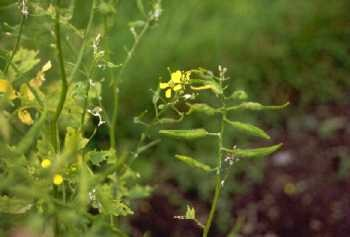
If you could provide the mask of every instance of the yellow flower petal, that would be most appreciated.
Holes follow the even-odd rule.
[[[30,113],[26,110],[24,109],[22,109],[18,111],[18,117],[21,122],[27,125],[29,125],[33,124],[33,120]]]
[[[34,95],[26,84],[22,84],[20,88],[20,94],[24,97],[30,101],[33,101],[35,99]]]
[[[182,89],[182,85],[180,84],[176,84],[178,85],[175,85],[173,89],[174,91],[178,91]]]
[[[190,79],[191,71],[188,71],[184,73],[184,82],[187,83],[188,83]]]
[[[196,90],[197,91],[210,89],[213,87],[210,85],[204,85],[202,86],[197,86],[199,87],[191,86],[192,91],[193,90]]]
[[[51,61],[48,61],[41,69],[37,74],[35,78],[30,81],[31,86],[36,87],[40,87],[43,83],[45,80],[45,72],[46,72],[51,69],[52,66]]]
[[[5,80],[1,79],[0,82],[0,92],[2,92],[6,93],[12,88],[11,85],[8,80]]]
[[[0,92],[5,93],[9,94],[8,95],[10,100],[15,100],[13,99],[17,98],[17,95],[15,90],[13,90],[12,86],[8,80],[0,79]]]
[[[43,168],[47,168],[51,166],[51,160],[47,159],[44,159],[41,163],[41,167]]]
[[[60,174],[56,174],[53,178],[53,183],[56,185],[61,185],[63,182],[63,178]]]
[[[175,83],[181,83],[181,79],[182,75],[181,71],[177,70],[177,71],[171,74],[171,81],[173,81]]]
[[[169,87],[169,84],[167,83],[160,83],[159,85],[160,89],[165,89]]]
[[[49,61],[42,67],[41,71],[44,72],[45,72],[51,69],[52,66],[51,61]]]
[[[171,98],[172,92],[172,91],[170,88],[166,90],[165,95],[166,98]]]

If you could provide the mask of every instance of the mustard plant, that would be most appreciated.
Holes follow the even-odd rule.
[[[236,133],[249,135],[263,139],[269,140],[270,136],[264,131],[258,127],[241,121],[233,120],[236,111],[252,111],[277,110],[285,108],[288,104],[273,106],[268,106],[255,102],[249,101],[246,92],[241,90],[232,90],[230,81],[226,74],[227,69],[219,65],[217,75],[210,71],[202,68],[185,71],[178,70],[174,72],[170,72],[170,79],[164,82],[160,81],[158,89],[154,93],[153,100],[155,115],[154,120],[145,126],[175,126],[183,121],[194,113],[199,113],[208,116],[217,122],[218,126],[215,131],[209,131],[204,127],[188,129],[163,129],[159,130],[159,134],[166,137],[183,140],[194,140],[208,137],[216,141],[216,156],[212,164],[207,164],[186,154],[175,154],[175,158],[191,168],[200,170],[207,173],[210,173],[215,181],[214,194],[211,203],[211,207],[206,221],[203,224],[196,215],[196,211],[192,206],[188,205],[184,216],[174,216],[178,219],[182,219],[193,220],[203,231],[203,237],[207,237],[215,214],[222,189],[229,175],[233,165],[241,159],[245,159],[266,156],[281,148],[282,144],[278,144],[265,147],[255,148],[242,148],[232,144],[232,138],[225,136],[229,129],[233,129]],[[210,94],[215,98],[209,100],[207,96],[203,102],[202,94]]]
[[[131,207],[132,200],[150,195],[151,187],[139,184],[140,175],[131,169],[129,162],[157,143],[157,140],[146,144],[143,138],[136,142],[136,150],[122,154],[118,149],[118,115],[120,82],[144,34],[157,23],[162,11],[160,0],[151,1],[146,5],[140,0],[136,1],[142,19],[129,23],[129,28],[134,40],[132,45],[123,60],[116,61],[108,41],[109,34],[114,30],[118,4],[118,0],[94,0],[88,1],[89,12],[86,24],[80,29],[74,22],[74,14],[79,13],[75,1],[36,1],[20,0],[11,2],[5,7],[15,19],[19,15],[19,24],[14,26],[2,21],[0,61],[0,176],[0,236],[7,235],[15,228],[24,228],[38,236],[125,236],[120,218],[134,213]],[[91,144],[98,130],[107,128],[109,132],[109,147]],[[113,95],[111,107],[105,108],[102,97],[104,87],[112,87]]]

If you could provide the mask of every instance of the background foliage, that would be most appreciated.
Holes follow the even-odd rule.
[[[135,139],[142,131],[142,127],[134,123],[133,118],[146,109],[152,110],[152,92],[148,89],[157,87],[160,77],[166,80],[169,76],[168,67],[172,70],[181,69],[186,70],[200,66],[215,71],[218,64],[226,66],[228,70],[227,74],[231,79],[232,87],[246,90],[251,99],[267,104],[272,103],[279,104],[290,100],[291,106],[283,113],[237,114],[237,119],[243,119],[261,126],[269,131],[272,137],[298,136],[305,131],[311,131],[312,136],[323,139],[336,137],[339,128],[348,131],[345,122],[348,117],[339,115],[341,105],[348,109],[350,82],[349,78],[350,68],[349,44],[350,40],[350,17],[348,13],[350,2],[346,0],[331,1],[321,0],[299,1],[275,0],[233,0],[213,1],[207,0],[173,1],[163,1],[163,12],[161,20],[143,39],[130,65],[126,70],[120,88],[121,111],[118,121],[122,125],[119,129],[119,137],[122,142],[118,145],[122,153],[126,153],[133,148]],[[183,208],[185,199],[190,199],[199,208],[199,214],[208,212],[207,203],[211,196],[213,183],[197,171],[191,171],[174,160],[172,156],[175,152],[190,153],[197,157],[203,157],[204,162],[211,162],[210,156],[215,152],[210,141],[204,140],[195,145],[168,140],[164,140],[161,144],[147,152],[133,164],[133,168],[141,174],[143,182],[152,184],[159,193],[163,194],[174,188],[181,191],[180,196],[173,190],[167,197],[171,205],[177,207],[168,215],[176,215],[184,212]],[[232,180],[225,188],[214,232],[218,235],[229,232],[236,220],[231,210],[233,206],[232,194],[245,193],[264,179],[263,160],[241,162],[236,166]],[[133,39],[128,23],[139,19],[140,15],[136,1],[103,1],[113,3],[114,10],[103,9],[113,16],[108,24],[113,24],[105,43],[110,49],[112,62],[121,62],[125,54],[124,46],[132,43]],[[22,47],[33,49],[41,48],[39,53],[42,63],[47,62],[55,54],[50,44],[52,24],[48,19],[38,21],[35,17],[31,17],[26,24]],[[0,4],[0,49],[8,49],[12,47],[14,38],[6,33],[18,31],[20,17],[16,1],[4,0]],[[80,31],[86,27],[90,1],[76,0],[71,21]],[[93,146],[102,149],[108,147],[108,129],[102,125],[92,142]],[[185,120],[184,127],[216,127],[203,116],[192,116],[192,120]],[[107,87],[103,89],[104,104],[107,109],[111,104],[113,92]],[[247,144],[248,138],[231,133],[232,143]],[[323,110],[318,115],[315,111],[318,106],[329,106],[335,109]],[[135,205],[136,210],[149,208],[148,202]],[[248,140],[251,145],[265,145],[257,140]],[[54,71],[48,79],[54,82],[58,71]],[[144,232],[153,227],[134,226]],[[344,150],[341,157],[348,157],[349,152]],[[98,22],[103,22],[103,16],[97,16]],[[23,130],[23,125],[16,125],[16,129]],[[342,168],[347,163],[341,159]],[[325,142],[325,148],[330,144]],[[173,225],[179,224],[175,220]]]

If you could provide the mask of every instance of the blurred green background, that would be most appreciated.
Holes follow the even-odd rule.
[[[267,130],[275,142],[283,141],[286,146],[285,150],[294,151],[298,160],[306,160],[310,156],[316,156],[335,147],[345,147],[349,145],[350,128],[347,124],[350,119],[349,109],[350,95],[350,0],[292,0],[194,0],[186,1],[164,0],[162,15],[159,22],[145,35],[124,75],[120,93],[119,137],[121,150],[126,151],[132,149],[143,128],[133,123],[133,118],[145,110],[152,110],[152,93],[149,89],[158,87],[159,78],[168,79],[168,68],[185,70],[201,67],[216,71],[219,64],[227,67],[233,88],[246,90],[252,100],[267,104],[281,104],[289,100],[291,104],[285,111],[268,113],[236,114],[237,118],[252,122]],[[154,184],[156,203],[150,200],[137,204],[138,211],[133,226],[144,231],[150,229],[154,236],[162,232],[154,226],[142,227],[142,218],[151,220],[150,205],[159,212],[157,218],[162,218],[162,209],[169,210],[163,217],[171,221],[172,216],[181,214],[187,202],[194,204],[202,216],[206,216],[213,186],[211,178],[181,165],[172,158],[175,153],[193,154],[206,162],[211,163],[212,145],[210,140],[204,140],[195,144],[166,140],[137,160],[133,165],[144,178],[144,182]],[[232,226],[236,214],[231,211],[234,205],[232,195],[247,193],[258,190],[257,185],[262,182],[268,173],[264,172],[264,160],[239,162],[232,179],[225,187],[214,230],[219,236],[227,233]],[[108,40],[111,50],[111,56],[116,63],[121,62],[125,55],[124,47],[132,44],[132,36],[127,23],[140,19],[141,15],[134,0],[119,0],[117,4],[115,16],[116,23]],[[77,0],[73,21],[76,26],[85,26],[90,0]],[[215,127],[216,123],[208,123],[208,118],[201,116],[193,116],[185,121],[184,127]],[[349,171],[349,149],[343,148],[340,160],[341,172],[345,173]],[[234,144],[262,145],[257,141],[229,134]],[[13,26],[18,20],[10,11],[0,15]],[[299,150],[306,148],[298,140],[303,141],[314,140],[314,145],[307,154]],[[107,137],[107,129],[100,129],[96,142],[102,144]],[[297,175],[300,169],[309,167],[309,163],[298,163],[293,173]],[[52,26],[46,23],[41,26],[43,32]],[[165,198],[167,204],[163,206],[160,197]],[[178,222],[174,221],[170,223],[178,228]],[[184,230],[183,236],[193,236]],[[107,100],[105,104],[107,109],[111,102]],[[40,35],[40,29],[35,29],[36,34]],[[10,1],[0,0],[3,5]],[[151,1],[144,0],[146,6]],[[277,180],[281,176],[272,176]],[[337,154],[338,150],[330,150]],[[308,236],[296,234],[293,236]]]
[[[350,2],[345,0],[334,1],[318,0],[307,1],[267,0],[235,0],[213,1],[193,0],[191,1],[163,1],[163,13],[158,25],[145,36],[125,74],[121,90],[121,109],[120,124],[123,124],[122,136],[133,138],[139,134],[141,128],[133,124],[132,118],[146,109],[151,110],[151,93],[149,88],[156,88],[160,77],[168,78],[168,67],[172,70],[202,67],[216,71],[218,65],[226,66],[234,88],[246,90],[251,99],[267,104],[280,104],[290,100],[291,105],[285,112],[254,114],[249,118],[267,126],[279,128],[293,115],[309,111],[314,105],[329,104],[348,104],[350,83],[349,77],[350,67],[349,47],[350,37],[350,17],[348,13]],[[132,40],[127,23],[140,18],[135,1],[120,1],[117,10],[117,25],[109,39],[115,61],[121,60],[125,54],[123,47],[130,45]],[[185,121],[194,125],[206,122],[206,118],[195,117],[192,121]],[[161,156],[153,159],[170,159],[164,150]]]
[[[278,0],[225,0],[221,1],[199,0],[189,1],[163,1],[163,14],[158,25],[146,35],[128,69],[121,89],[122,115],[119,122],[123,125],[123,137],[134,138],[142,129],[132,123],[132,117],[146,109],[151,110],[151,93],[147,88],[156,88],[160,77],[168,78],[168,66],[171,70],[203,67],[216,71],[218,65],[226,66],[234,88],[246,90],[251,99],[267,104],[280,104],[290,100],[291,104],[285,111],[259,114],[237,114],[237,118],[246,119],[268,130],[277,141],[283,140],[288,148],[288,141],[301,138],[295,135],[311,131],[317,140],[322,129],[327,130],[327,124],[332,123],[332,119],[338,117],[337,110],[327,112],[324,119],[325,127],[313,120],[318,117],[317,111],[320,106],[335,108],[349,104],[350,80],[350,16],[348,12],[350,2],[346,0],[331,1],[323,0],[298,1]],[[177,207],[183,205],[186,198],[195,203],[210,199],[212,186],[210,177],[206,177],[178,164],[173,158],[174,152],[192,154],[210,163],[212,151],[210,141],[204,141],[199,144],[192,145],[167,140],[135,164],[139,171],[155,183],[157,192],[167,193],[169,201]],[[264,176],[263,167],[264,161],[260,160],[252,162],[244,162],[237,167],[235,173],[239,175],[241,170],[245,170],[246,181],[242,183],[240,178],[232,179],[226,187],[223,200],[219,208],[218,227],[224,234],[232,225],[232,193],[248,192],[253,185],[262,181]],[[116,60],[123,54],[121,45],[128,45],[132,38],[125,23],[138,19],[135,1],[120,1],[118,28],[111,38]],[[195,116],[185,121],[185,127],[213,126],[206,117]],[[175,183],[182,194],[176,196],[175,191],[168,194],[165,183]],[[247,138],[235,137],[233,133],[233,142],[247,144]],[[327,135],[336,139],[336,134],[331,132]],[[257,141],[248,141],[253,145]],[[321,152],[315,149],[314,154]],[[303,160],[307,157],[297,157]],[[329,148],[327,142],[324,147]]]

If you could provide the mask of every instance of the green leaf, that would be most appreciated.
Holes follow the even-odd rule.
[[[37,58],[39,52],[37,51],[20,48],[15,55],[13,59],[13,62],[16,66],[18,71],[22,74],[23,74],[29,71],[41,61]]]
[[[116,14],[117,12],[117,11],[113,3],[112,2],[108,2],[102,1],[101,2],[98,6],[97,8],[100,13],[104,15],[112,14]]]
[[[244,100],[248,99],[248,96],[246,92],[242,90],[238,90],[234,91],[230,97],[231,98],[237,100]]]
[[[232,127],[238,130],[248,134],[251,135],[265,139],[270,139],[270,136],[261,129],[253,125],[247,123],[243,123],[238,121],[231,121],[227,119],[224,121]]]
[[[278,150],[282,145],[283,144],[278,144],[276,145],[271,146],[267,147],[264,147],[252,149],[233,149],[232,152],[234,156],[244,158],[260,157],[269,155],[274,152]]]
[[[131,199],[138,199],[145,198],[150,196],[153,190],[152,187],[148,186],[143,186],[136,184],[136,185],[129,189],[128,192],[128,197]]]
[[[263,105],[259,103],[253,102],[245,102],[238,105],[226,108],[227,111],[243,109],[241,110],[254,110],[258,111],[263,110],[279,110],[284,108],[288,106],[289,104],[289,102],[286,103],[281,105]]]
[[[162,135],[163,135],[176,138],[184,139],[188,139],[188,140],[200,138],[207,136],[209,134],[205,129],[201,128],[197,129],[187,130],[161,130],[158,132]]]
[[[10,137],[10,127],[8,119],[6,118],[3,112],[0,112],[0,125],[1,123],[0,130],[0,136],[6,141],[8,141]]]
[[[146,16],[145,9],[143,3],[143,1],[141,0],[137,0],[137,7],[140,12],[145,16]]]
[[[180,155],[176,154],[178,155],[175,155],[175,158],[183,162],[189,166],[192,167],[200,169],[206,172],[209,172],[213,170],[211,167],[203,163],[188,156]]]
[[[27,201],[22,200],[15,198],[10,198],[7,196],[0,196],[0,213],[17,214],[22,214],[30,210],[32,206],[32,204]]]
[[[143,27],[145,24],[145,22],[141,20],[137,20],[137,21],[130,22],[128,23],[129,27],[138,28],[139,27]]]
[[[36,139],[40,132],[42,127],[46,124],[45,123],[48,113],[48,111],[45,107],[45,109],[42,113],[39,118],[25,135],[20,141],[17,146],[16,152],[18,152],[18,154],[22,154],[26,152],[36,140]]]
[[[191,220],[195,220],[196,218],[196,213],[194,208],[188,205],[187,204],[186,209],[185,218]]]
[[[71,151],[83,149],[89,141],[89,139],[82,137],[81,133],[78,130],[68,126],[64,142],[64,146],[65,150]]]
[[[213,115],[218,112],[218,110],[206,104],[198,103],[194,104],[188,104],[190,107],[189,111],[187,113],[188,115],[194,112],[200,112],[204,113],[208,115]]]
[[[121,216],[125,216],[133,214],[133,211],[124,203],[123,203],[121,199],[116,197],[116,192],[111,185],[110,185],[105,184],[98,187],[97,188],[96,196],[98,201],[101,203],[101,210],[102,214],[106,215]]]
[[[100,166],[102,162],[107,161],[111,157],[113,157],[113,151],[111,150],[105,150],[103,151],[91,151],[87,153],[87,160],[89,160],[93,165]]]

